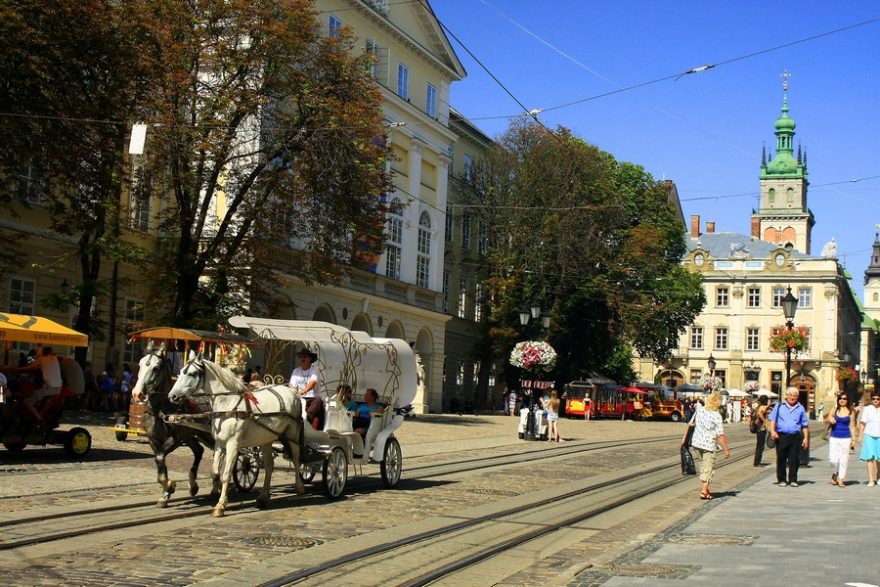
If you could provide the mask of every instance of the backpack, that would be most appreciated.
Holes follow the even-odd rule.
[[[757,408],[752,413],[750,418],[749,427],[749,431],[754,434],[758,433],[761,428],[761,423]]]

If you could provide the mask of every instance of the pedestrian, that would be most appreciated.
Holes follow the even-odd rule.
[[[552,441],[555,440],[560,443],[565,441],[559,434],[558,428],[560,401],[556,390],[551,390],[549,397],[546,402],[545,407],[547,413],[548,431],[548,441]]]
[[[96,377],[93,370],[92,363],[87,361],[83,370],[84,382],[84,391],[81,405],[82,409],[93,411],[97,411],[100,403],[100,398],[99,391],[97,387]]]
[[[801,447],[806,451],[809,447],[809,422],[804,407],[798,401],[799,392],[797,388],[791,386],[786,389],[784,402],[778,402],[771,411],[769,418],[769,424],[770,436],[776,443],[775,447],[777,459],[777,482],[779,486],[785,486],[798,487],[798,473]],[[788,476],[786,479],[786,466],[788,471]]]
[[[48,401],[60,394],[63,383],[59,360],[51,347],[42,347],[38,357],[22,370],[40,370],[42,377],[42,386],[27,395],[21,405],[24,410],[36,423],[38,427],[43,428],[47,426],[44,420],[44,414],[37,410],[37,406],[43,399]]]
[[[584,416],[585,422],[589,422],[591,415],[591,399],[589,394],[584,395]]]
[[[692,421],[694,428],[690,446],[696,449],[701,463],[699,476],[701,483],[700,499],[709,500],[715,498],[710,492],[710,484],[714,476],[715,469],[716,451],[719,445],[723,449],[725,458],[730,458],[730,453],[723,427],[722,418],[719,410],[722,398],[720,392],[714,390],[705,402],[705,406],[698,403],[694,406],[695,412]],[[680,443],[683,448],[686,444],[687,436],[687,430]]]
[[[877,483],[877,463],[880,458],[880,392],[874,391],[871,396],[871,403],[861,408],[858,426],[859,433],[858,441],[861,445],[860,460],[866,461],[869,479],[867,485],[874,487]]]
[[[517,394],[515,390],[511,390],[509,394],[508,402],[509,401],[508,408],[509,406],[509,412],[511,416],[515,416],[516,414]]]
[[[829,440],[829,461],[832,467],[831,483],[844,488],[850,451],[854,446],[856,436],[855,415],[849,404],[849,397],[845,392],[837,395],[835,410],[827,415],[826,421],[831,427]]]
[[[114,403],[117,407],[116,409],[128,410],[128,401],[130,401],[133,378],[131,367],[126,363],[124,363],[118,386],[118,399],[114,399]]]
[[[766,441],[767,429],[767,415],[769,408],[769,398],[766,396],[760,396],[754,413],[754,417],[757,422],[758,430],[756,433],[756,445],[754,457],[753,466],[757,467],[761,466],[762,462],[763,453]]]
[[[101,399],[100,406],[102,411],[109,411],[111,407],[111,401],[116,378],[113,363],[107,363],[105,369],[98,378],[98,384],[101,394]]]

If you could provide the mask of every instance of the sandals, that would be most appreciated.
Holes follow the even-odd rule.
[[[831,483],[832,485],[836,485],[838,482],[838,477],[837,473],[833,473],[831,476]]]
[[[846,486],[845,481],[843,480],[839,480],[838,482],[838,486],[842,488]]]
[[[708,493],[701,493],[700,495],[700,499],[703,500],[710,500],[715,499],[713,498],[715,497]]]

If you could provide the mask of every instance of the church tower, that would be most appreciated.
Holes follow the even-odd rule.
[[[873,247],[870,264],[865,272],[864,283],[864,312],[871,318],[876,319],[880,319],[880,224],[878,224]]]
[[[760,181],[760,208],[752,214],[752,236],[791,249],[810,254],[812,228],[815,222],[812,212],[807,208],[807,190],[808,186],[806,152],[802,153],[799,145],[796,159],[793,150],[795,121],[788,116],[788,72],[783,74],[783,102],[780,116],[775,122],[776,150],[768,164],[766,154],[762,149]]]

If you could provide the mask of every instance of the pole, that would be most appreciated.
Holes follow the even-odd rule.
[[[792,350],[790,346],[786,346],[786,358],[785,365],[786,373],[785,386],[786,390],[790,385],[791,371],[791,358]],[[793,330],[794,324],[792,321],[789,321],[786,325],[789,330]]]

